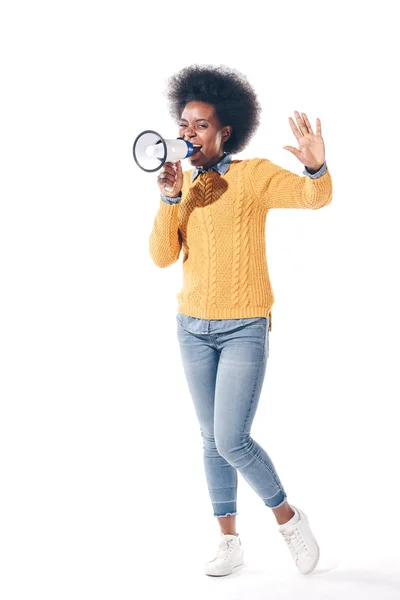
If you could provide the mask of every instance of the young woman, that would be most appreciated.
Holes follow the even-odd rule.
[[[189,160],[193,169],[183,172],[180,162],[165,164],[158,178],[161,199],[149,242],[150,255],[157,266],[165,267],[175,262],[183,251],[183,288],[178,296],[177,332],[185,375],[199,422],[203,441],[205,473],[213,509],[221,528],[219,549],[215,558],[205,565],[205,574],[217,576],[227,575],[243,564],[243,551],[236,529],[237,470],[273,512],[298,568],[305,575],[316,567],[319,557],[319,549],[304,512],[287,502],[287,496],[269,455],[249,434],[263,384],[269,350],[269,336],[274,298],[267,267],[265,245],[265,226],[268,210],[276,208],[301,208],[318,209],[329,204],[332,198],[332,182],[326,165],[320,120],[317,119],[315,134],[306,114],[295,112],[295,120],[288,118],[299,147],[284,146],[304,164],[303,177],[284,169],[266,159],[234,160],[231,155],[244,149],[259,124],[260,106],[254,91],[244,76],[234,69],[195,65],[183,69],[169,79],[167,94],[171,113],[179,123],[179,135],[197,147]]]

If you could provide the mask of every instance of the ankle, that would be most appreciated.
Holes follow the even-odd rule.
[[[274,514],[277,522],[280,526],[286,523],[292,519],[295,514],[295,512],[292,508],[288,503],[285,503],[285,504],[276,509],[273,509]]]

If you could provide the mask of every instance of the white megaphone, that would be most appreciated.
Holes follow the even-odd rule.
[[[192,155],[194,151],[193,145],[182,138],[172,139],[164,139],[161,135],[154,131],[150,130],[145,130],[137,136],[133,146],[133,156],[136,163],[143,171],[152,172],[159,170],[163,166],[165,162],[175,162],[179,160],[184,159]]]

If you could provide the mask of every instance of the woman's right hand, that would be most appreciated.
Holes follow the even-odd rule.
[[[178,163],[166,162],[163,166],[157,179],[157,182],[161,193],[165,196],[171,198],[177,197],[181,191],[183,183],[183,174],[180,160],[176,162]]]

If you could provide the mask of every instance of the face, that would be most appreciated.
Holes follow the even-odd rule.
[[[228,126],[221,127],[213,106],[202,102],[194,101],[188,103],[183,110],[179,124],[179,136],[201,148],[195,148],[195,152],[188,159],[193,167],[197,167],[202,166],[207,168],[218,162],[223,155],[223,149],[225,143],[231,135],[232,128]]]

